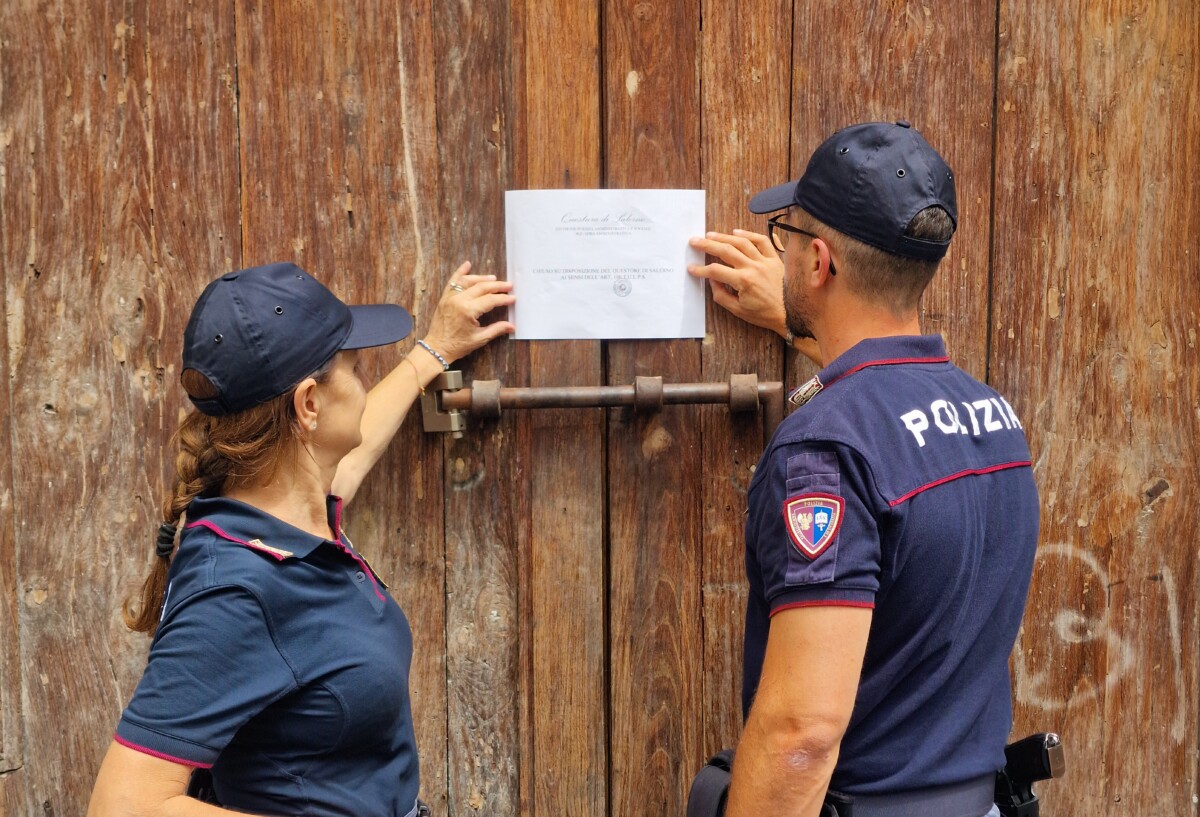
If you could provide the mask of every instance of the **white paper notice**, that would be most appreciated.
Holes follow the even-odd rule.
[[[516,300],[512,315],[517,339],[616,339],[704,337],[705,331],[704,282],[687,274],[687,264],[703,264],[703,254],[687,245],[690,237],[705,234],[705,195],[703,190],[529,190],[506,192],[507,279],[513,281]]]

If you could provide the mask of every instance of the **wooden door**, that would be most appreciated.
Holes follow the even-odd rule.
[[[124,631],[118,609],[149,563],[159,501],[172,464],[168,440],[186,404],[177,386],[182,322],[204,283],[224,270],[294,258],[349,300],[391,299],[413,308],[419,328],[458,261],[504,275],[503,191],[517,188],[694,187],[706,189],[711,229],[764,228],[743,208],[756,190],[801,173],[809,152],[833,129],[862,120],[908,118],[946,155],[959,180],[960,231],[923,307],[926,330],[943,333],[957,362],[1007,395],[1028,428],[1043,504],[1043,534],[1029,607],[1013,660],[1018,734],[1044,727],[1062,732],[1072,773],[1044,787],[1044,814],[1195,814],[1197,792],[1197,605],[1200,258],[1200,15],[1195,2],[867,2],[505,0],[230,3],[11,0],[0,5],[0,266],[5,297],[0,350],[0,622],[0,814],[82,814],[100,757],[144,663],[145,641]],[[742,520],[746,487],[764,442],[761,422],[717,407],[671,407],[650,417],[619,409],[537,410],[474,422],[461,440],[423,432],[415,412],[348,512],[348,525],[410,614],[416,645],[412,687],[425,797],[444,815],[681,815],[688,779],[709,752],[737,740],[743,607]],[[499,342],[463,362],[467,379],[500,379],[507,385],[625,385],[641,374],[677,381],[723,381],[742,371],[795,386],[813,371],[772,336],[709,306],[704,340],[617,342]],[[376,374],[395,363],[395,349],[368,356]]]

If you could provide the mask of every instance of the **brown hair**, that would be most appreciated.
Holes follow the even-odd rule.
[[[820,236],[828,242],[838,256],[838,273],[848,268],[847,285],[859,296],[900,316],[916,309],[920,298],[941,262],[914,259],[890,253],[859,241],[823,224],[798,207],[801,223],[797,225],[805,229],[818,228]],[[919,211],[910,222],[905,231],[906,236],[932,241],[949,241],[956,226],[944,208],[935,205]]]
[[[215,497],[229,489],[268,482],[274,477],[285,456],[296,451],[294,443],[300,435],[293,402],[294,388],[285,393],[243,411],[224,416],[208,416],[193,408],[182,421],[173,438],[178,444],[175,481],[162,502],[163,526],[159,530],[159,540],[165,547],[156,548],[153,564],[136,599],[131,597],[123,604],[123,619],[131,630],[153,635],[157,628],[164,599],[176,525],[195,497]],[[183,388],[192,398],[207,399],[216,396],[217,390],[206,376],[187,368],[180,377]],[[325,381],[336,359],[336,355],[312,376],[319,382]]]

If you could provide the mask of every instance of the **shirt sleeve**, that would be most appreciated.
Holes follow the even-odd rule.
[[[297,686],[295,675],[275,643],[269,621],[257,597],[241,587],[219,587],[194,594],[169,609],[152,643],[147,667],[117,727],[115,739],[130,748],[190,766],[209,768],[244,723]]]
[[[842,445],[804,442],[781,445],[761,465],[769,470],[751,488],[747,521],[754,560],[771,615],[790,607],[839,605],[871,608],[880,585],[881,546],[875,494],[869,470],[856,452]]]

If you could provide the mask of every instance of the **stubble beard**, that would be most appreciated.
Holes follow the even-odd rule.
[[[809,306],[800,295],[789,288],[785,279],[784,286],[784,298],[785,320],[788,331],[796,338],[815,339],[810,326],[811,314]]]

